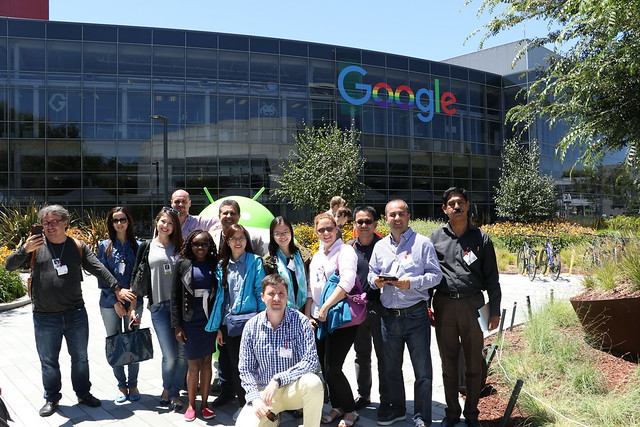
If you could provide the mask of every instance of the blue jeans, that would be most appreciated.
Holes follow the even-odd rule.
[[[110,336],[123,333],[126,330],[128,330],[128,325],[130,320],[128,316],[121,318],[119,317],[114,308],[110,308],[100,307],[101,314],[106,331],[106,336]],[[118,382],[118,389],[124,389],[137,388],[137,384],[139,368],[139,363],[135,363],[127,365],[128,373],[128,381],[124,366],[114,367],[113,370],[114,375]],[[142,308],[142,298],[138,298],[137,312],[141,314]],[[138,329],[140,326],[134,326],[134,329]]]
[[[90,393],[91,383],[89,379],[89,368],[87,352],[89,329],[87,313],[84,304],[79,304],[74,308],[62,313],[54,314],[33,313],[34,331],[37,351],[40,359],[45,400],[52,402],[58,402],[61,398],[61,375],[59,363],[59,357],[63,336],[66,341],[68,351],[71,357],[71,378],[73,388],[78,398],[86,398]]]
[[[393,412],[406,412],[406,403],[402,370],[404,346],[406,343],[411,359],[415,377],[414,392],[414,414],[413,419],[416,424],[423,423],[430,425],[432,421],[431,407],[432,403],[432,368],[430,352],[430,342],[431,328],[427,312],[427,306],[423,306],[408,313],[398,316],[387,313],[382,318],[382,337],[384,345],[384,355],[385,375],[387,382],[388,390],[393,391],[389,396]]]
[[[163,388],[168,390],[170,399],[179,397],[179,392],[184,385],[187,369],[187,362],[184,350],[184,346],[177,341],[175,337],[174,330],[171,326],[170,301],[166,300],[152,305],[149,308],[151,312],[152,323],[160,345],[162,354],[162,370]]]

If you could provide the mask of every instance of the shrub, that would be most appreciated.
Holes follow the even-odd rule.
[[[15,203],[8,206],[0,206],[0,245],[6,246],[13,248],[20,246],[30,233],[31,225],[39,223],[37,213],[41,207],[32,201],[27,207],[21,207]]]
[[[640,232],[640,217],[633,217],[622,215],[606,220],[605,222],[609,229],[617,231],[630,233],[637,234]]]
[[[26,289],[18,272],[16,271],[8,271],[3,268],[0,268],[0,303],[7,303],[15,300],[25,295],[26,293]]]
[[[522,245],[524,238],[533,246],[542,246],[546,240],[544,236],[556,237],[552,240],[556,249],[562,249],[568,247],[573,244],[580,243],[590,238],[587,234],[591,234],[594,230],[590,228],[584,227],[572,222],[559,220],[560,221],[549,221],[528,224],[508,221],[482,226],[482,229],[488,233],[496,245],[505,247],[512,252],[516,252]]]

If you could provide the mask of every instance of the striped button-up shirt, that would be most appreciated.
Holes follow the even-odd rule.
[[[275,330],[266,318],[266,310],[260,313],[248,321],[242,335],[239,359],[239,373],[242,386],[246,392],[246,400],[250,402],[260,397],[260,389],[266,387],[271,379],[277,379],[282,386],[292,383],[304,374],[318,371],[319,364],[313,332],[308,319],[300,312],[287,307],[282,321]]]

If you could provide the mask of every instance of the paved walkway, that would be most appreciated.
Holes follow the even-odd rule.
[[[140,401],[115,404],[113,400],[117,392],[116,381],[104,355],[104,327],[99,313],[98,300],[99,294],[95,278],[87,277],[83,285],[85,302],[89,313],[90,331],[89,353],[93,394],[102,401],[102,408],[91,408],[77,404],[70,382],[70,359],[63,346],[60,361],[63,378],[62,398],[58,412],[47,418],[38,417],[38,410],[43,404],[40,366],[35,346],[30,305],[0,312],[0,383],[3,397],[10,410],[16,426],[68,426],[81,423],[85,425],[134,426],[151,425],[155,427],[178,425],[185,425],[183,415],[157,406],[159,395],[162,389],[160,373],[161,353],[154,335],[155,358],[140,364],[139,387],[143,397]],[[554,282],[545,277],[531,282],[525,277],[514,275],[501,275],[503,294],[503,308],[507,310],[505,328],[512,322],[513,303],[517,303],[515,324],[522,323],[526,318],[526,297],[530,296],[532,307],[537,307],[549,298],[551,291],[556,299],[566,299],[582,290],[577,276],[565,276]],[[444,396],[439,358],[434,334],[432,334],[431,354],[434,368],[433,395],[433,414],[434,424],[438,425],[444,415]],[[413,373],[408,354],[406,351],[403,368],[408,410],[407,420],[394,426],[410,426],[413,407]],[[198,419],[191,425],[227,426],[233,425],[231,417],[237,408],[234,404],[228,404],[216,411],[218,417],[208,421]],[[363,427],[376,425],[376,402],[369,408],[359,411],[361,417],[356,425]],[[345,364],[345,370],[352,386],[356,384],[355,380],[354,355],[352,350]],[[294,420],[286,414],[280,426],[293,427],[301,424],[301,420]],[[141,325],[148,328],[151,323],[149,313],[145,311]],[[374,376],[372,401],[377,402],[377,382]],[[186,403],[186,393],[182,398]]]

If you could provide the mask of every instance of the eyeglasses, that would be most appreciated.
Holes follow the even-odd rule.
[[[324,234],[322,233],[328,232],[330,233],[334,231],[335,227],[324,227],[326,228],[321,228],[317,229],[317,233],[320,234]]]
[[[162,210],[168,212],[175,213],[173,214],[179,215],[180,213],[180,212],[170,207],[163,207]]]
[[[50,221],[43,221],[42,224],[45,227],[56,227],[64,220],[54,220]]]
[[[238,243],[244,242],[246,241],[246,237],[232,237],[228,239],[230,240],[228,241]]]
[[[273,234],[275,238],[277,238],[286,237],[290,235],[290,233],[287,229],[287,231],[281,232],[274,232]]]
[[[369,225],[373,224],[374,221],[370,219],[361,219],[356,221],[356,223],[360,225],[365,225],[363,224]]]
[[[210,243],[208,242],[191,242],[191,246],[193,247],[200,248],[205,248],[210,246]]]
[[[123,224],[128,222],[128,220],[125,216],[124,218],[112,218],[112,223],[115,224]]]

